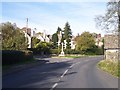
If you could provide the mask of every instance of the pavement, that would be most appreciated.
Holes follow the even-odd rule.
[[[44,61],[48,61],[45,64],[41,65],[37,65],[27,68],[15,73],[10,73],[6,75],[3,75],[2,80],[2,87],[5,88],[34,88],[32,89],[39,88],[48,88],[51,90],[53,90],[59,88],[118,88],[118,78],[115,77],[103,71],[96,66],[99,61],[102,60],[103,60],[103,56],[97,56],[93,57],[86,57],[74,59],[58,58],[44,58]],[[35,57],[39,60],[41,59],[39,57]]]

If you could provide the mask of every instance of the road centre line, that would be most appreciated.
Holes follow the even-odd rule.
[[[53,90],[58,84],[59,83],[55,83],[50,90]]]
[[[69,67],[70,68],[71,68],[75,65],[74,64]]]
[[[58,84],[59,83],[55,83],[50,90],[53,90]],[[68,72],[68,69],[66,70],[65,71],[62,75],[61,78],[65,76],[64,75]],[[60,78],[59,81],[61,80]]]
[[[66,70],[65,71],[62,75],[61,78],[65,76],[64,75],[68,72],[68,70],[74,66],[75,65],[80,63],[82,62],[78,62],[78,63],[73,64]]]
[[[60,79],[59,80],[60,82],[61,78],[63,78],[70,68],[74,67],[73,66],[78,64],[82,62],[77,62],[79,63],[72,64],[69,68],[65,70],[63,74],[62,74]],[[58,84],[59,83],[55,83],[50,90],[53,90]]]
[[[68,69],[66,70],[65,71],[62,75],[61,78],[65,76],[64,75],[68,72]]]

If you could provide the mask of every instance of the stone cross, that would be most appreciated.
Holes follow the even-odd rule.
[[[62,44],[62,52],[64,52],[63,49],[63,41]]]
[[[65,56],[63,49],[63,41],[62,43],[62,50],[59,56]]]

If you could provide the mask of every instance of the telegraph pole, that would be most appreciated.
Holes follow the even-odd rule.
[[[26,18],[26,32],[27,34],[28,24],[28,18]]]
[[[28,39],[28,46],[29,44],[28,48],[31,48],[32,44],[31,46],[31,35],[29,35],[27,34],[28,26],[28,18],[26,18],[26,32],[25,30],[26,41],[26,43]]]

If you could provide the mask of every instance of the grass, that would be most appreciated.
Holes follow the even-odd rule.
[[[67,55],[64,57],[69,58],[79,58],[83,56],[78,55]]]
[[[88,57],[92,57],[97,56],[99,55],[87,55],[75,54],[65,54],[65,56],[52,56],[52,58],[75,58]]]
[[[114,62],[111,60],[103,60],[98,63],[98,67],[103,70],[106,71],[111,74],[115,76],[120,77],[120,62]]]
[[[86,55],[82,55],[72,54],[67,54],[64,56],[52,56],[52,58],[80,58]]]

